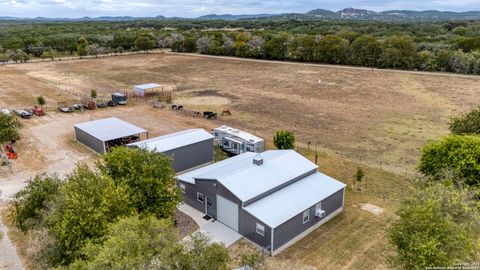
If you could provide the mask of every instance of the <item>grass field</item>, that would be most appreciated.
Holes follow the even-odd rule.
[[[355,160],[360,160],[373,166],[381,165],[391,171],[402,172],[407,168],[411,170],[416,162],[420,148],[426,140],[437,138],[447,133],[447,124],[450,116],[470,109],[480,104],[479,86],[480,78],[397,72],[382,70],[319,67],[313,66],[244,61],[237,59],[220,59],[189,55],[152,54],[79,61],[39,63],[15,66],[0,71],[8,73],[10,77],[2,84],[19,92],[24,101],[22,90],[44,93],[48,98],[59,99],[74,95],[84,96],[93,88],[106,95],[118,89],[130,90],[132,85],[149,82],[178,86],[174,101],[194,110],[214,110],[231,109],[235,115],[230,118],[222,118],[221,122],[247,129],[267,138],[271,137],[274,130],[281,128],[293,130],[300,145],[310,142],[316,143],[330,151]],[[26,88],[20,85],[7,86],[16,81],[26,83]],[[20,80],[13,78],[15,72],[21,76]],[[52,93],[51,87],[57,90]]]
[[[93,87],[103,96],[120,89],[130,90],[133,84],[153,82],[179,88],[174,93],[175,103],[184,105],[187,110],[231,110],[234,115],[211,121],[194,117],[187,112],[174,112],[168,109],[154,109],[146,104],[134,104],[124,107],[67,115],[52,112],[46,118],[27,121],[22,134],[29,139],[19,141],[20,156],[14,178],[18,180],[25,176],[25,172],[36,173],[45,167],[52,170],[68,168],[67,162],[97,159],[94,155],[73,141],[72,123],[108,116],[118,116],[151,131],[151,137],[190,127],[212,128],[223,123],[247,130],[267,139],[267,145],[271,148],[271,137],[278,128],[293,130],[302,154],[314,161],[314,145],[318,143],[318,164],[321,171],[348,184],[344,212],[299,242],[273,258],[266,259],[272,269],[387,269],[386,257],[393,252],[385,236],[385,230],[395,217],[394,212],[401,197],[407,194],[412,182],[409,178],[414,172],[420,149],[426,140],[438,138],[447,133],[448,120],[451,115],[466,111],[480,104],[479,86],[480,79],[475,77],[410,73],[390,71],[262,62],[166,53],[63,62],[50,62],[0,67],[0,107],[15,107],[33,105],[38,94],[46,95],[48,104],[87,95]],[[359,164],[364,168],[367,176],[366,187],[362,192],[354,192],[351,187],[353,175]],[[229,249],[235,259],[242,250],[252,246],[242,241]],[[361,208],[367,202],[385,210],[382,214],[376,215]],[[39,155],[38,162],[25,158],[24,152]],[[307,151],[307,142],[313,143]]]

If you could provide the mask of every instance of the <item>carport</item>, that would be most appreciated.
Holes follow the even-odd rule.
[[[142,128],[136,126],[118,118],[113,117],[109,118],[100,119],[74,125],[76,140],[92,149],[98,153],[103,154],[108,151],[110,147],[120,146],[135,142],[140,140],[143,133],[148,139],[148,131]]]

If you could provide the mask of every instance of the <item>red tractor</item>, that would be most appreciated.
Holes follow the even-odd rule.
[[[45,114],[44,110],[42,110],[44,109],[38,106],[34,106],[33,110],[33,114],[35,114],[37,116],[44,116]]]

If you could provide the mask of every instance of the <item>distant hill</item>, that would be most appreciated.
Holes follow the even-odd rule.
[[[230,20],[249,19],[255,19],[269,17],[274,16],[271,14],[260,14],[244,15],[240,15],[224,14],[220,15],[214,14],[208,14],[210,15],[206,15],[198,17],[197,19],[204,20]]]
[[[32,18],[21,18],[5,16],[0,18],[0,20],[26,20],[49,21],[121,21],[144,20],[188,19],[199,20],[254,20],[258,19],[279,20],[355,20],[394,21],[437,21],[460,20],[480,20],[480,11],[457,12],[429,10],[425,11],[401,10],[393,10],[378,12],[364,9],[346,8],[335,12],[323,9],[314,9],[305,13],[264,14],[244,14],[240,15],[224,14],[211,14],[202,16],[195,18],[180,18],[176,17],[168,18],[161,15],[154,17],[109,16],[95,17],[96,18],[87,17],[71,19],[67,18],[46,18],[42,17]]]

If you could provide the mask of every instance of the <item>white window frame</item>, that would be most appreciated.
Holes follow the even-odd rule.
[[[185,189],[186,191],[186,186],[184,184],[180,183],[179,186],[179,187],[181,191],[181,193],[185,193],[186,192]]]
[[[205,203],[205,197],[203,193],[199,192],[197,192],[197,201],[202,202],[200,203]]]
[[[306,209],[308,210],[303,211],[303,224],[307,223],[310,219],[310,209]],[[307,218],[306,220],[304,219]]]
[[[259,235],[264,236],[265,236],[265,226],[259,223],[256,223],[256,231]]]

